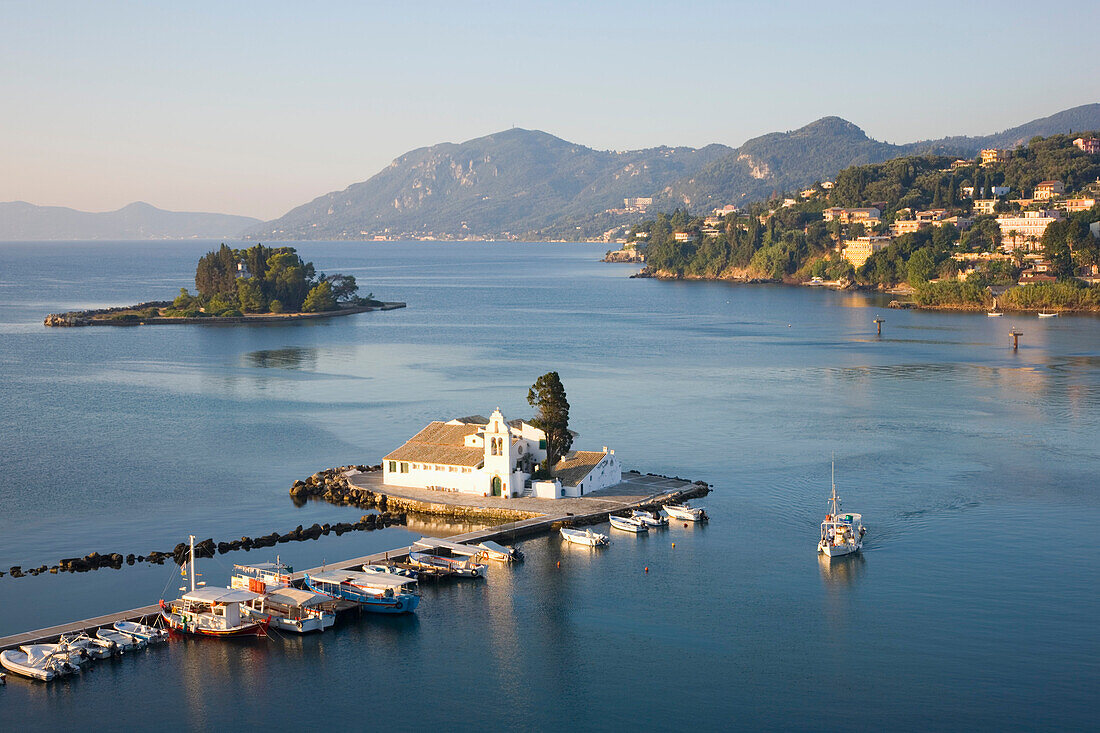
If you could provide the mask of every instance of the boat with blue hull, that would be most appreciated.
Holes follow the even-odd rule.
[[[316,593],[357,603],[363,610],[376,613],[405,613],[415,611],[421,598],[412,590],[417,581],[411,578],[386,573],[347,571],[326,571],[319,573],[305,575],[304,581],[306,588]]]

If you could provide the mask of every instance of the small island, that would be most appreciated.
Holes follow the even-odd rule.
[[[405,303],[378,301],[370,294],[364,297],[358,295],[358,285],[353,275],[316,273],[313,263],[303,261],[293,247],[266,247],[260,244],[239,251],[223,243],[219,250],[209,252],[198,261],[195,277],[196,295],[183,288],[173,301],[152,301],[129,306],[49,314],[43,324],[50,327],[67,327],[101,325],[210,324],[274,322],[324,318],[378,310],[388,310],[405,307]]]

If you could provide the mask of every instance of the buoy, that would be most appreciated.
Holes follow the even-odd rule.
[[[647,567],[645,567],[645,573],[648,574],[649,568]]]
[[[560,568],[561,564],[559,560],[557,563],[557,567]]]
[[[688,525],[685,521],[684,526],[685,529],[686,527],[687,529]]]
[[[674,541],[672,544],[672,548],[675,548],[676,545]]]

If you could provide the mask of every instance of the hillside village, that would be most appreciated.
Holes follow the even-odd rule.
[[[681,210],[643,223],[618,240],[623,248],[608,259],[645,261],[645,274],[659,277],[775,281],[912,289],[925,294],[937,291],[938,282],[967,283],[999,292],[1008,286],[1046,284],[1072,280],[1086,286],[1100,283],[1100,134],[1090,133],[1037,138],[1013,150],[987,148],[972,160],[933,156],[916,156],[844,169],[836,178],[747,207],[723,206],[700,218]],[[967,300],[987,301],[987,295],[970,292]]]

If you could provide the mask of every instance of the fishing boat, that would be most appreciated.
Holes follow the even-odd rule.
[[[632,518],[645,524],[650,527],[659,527],[668,525],[668,518],[655,512],[634,510],[632,514]]]
[[[306,574],[304,581],[309,590],[334,599],[342,599],[358,603],[363,610],[378,613],[403,613],[415,611],[421,598],[411,588],[417,583],[415,579],[384,573],[348,571],[325,571],[317,574]]]
[[[689,521],[705,521],[708,517],[704,508],[698,507],[691,507],[686,504],[667,504],[663,506],[664,511],[672,518]]]
[[[242,606],[242,612],[255,620],[270,619],[270,626],[285,631],[296,633],[305,633],[315,631],[322,631],[334,625],[336,618],[334,599],[326,595],[288,586],[269,590],[258,598]]]
[[[648,532],[648,525],[638,520],[631,518],[620,517],[613,515],[609,515],[609,522],[612,528],[634,533]]]
[[[58,653],[56,649],[57,645],[28,645],[15,649],[11,649],[0,652],[0,665],[12,673],[32,679],[43,681],[49,681],[58,677],[76,672],[79,668],[70,662],[67,654]]]
[[[144,648],[147,644],[146,640],[136,638],[108,627],[100,628],[96,633],[96,637],[100,640],[114,644],[118,651],[121,653],[126,651]]]
[[[467,577],[471,578],[484,577],[488,566],[478,563],[475,557],[458,558],[435,555],[424,552],[409,552],[409,563],[415,567],[446,576]]]
[[[209,587],[196,587],[197,570],[194,549],[194,535],[190,539],[190,553],[186,573],[189,578],[190,590],[176,600],[169,603],[162,599],[160,603],[162,622],[173,631],[213,637],[235,637],[266,636],[269,618],[254,620],[242,611],[242,605],[257,599],[261,595],[245,589]]]
[[[608,536],[597,532],[593,532],[589,529],[581,530],[571,529],[562,527],[560,531],[562,538],[568,542],[591,547],[606,546],[610,543]]]
[[[155,643],[167,641],[169,636],[166,630],[131,621],[118,621],[113,624],[115,630],[139,639],[143,639],[149,643]]]
[[[1054,318],[1060,315],[1056,312],[1049,313],[1045,312],[1040,312],[1037,314],[1039,318]]]
[[[834,464],[831,496],[828,501],[829,511],[821,525],[821,532],[818,551],[831,558],[852,554],[860,551],[862,547],[862,540],[865,533],[861,515],[852,513],[841,514],[840,509],[841,500],[836,492]]]

